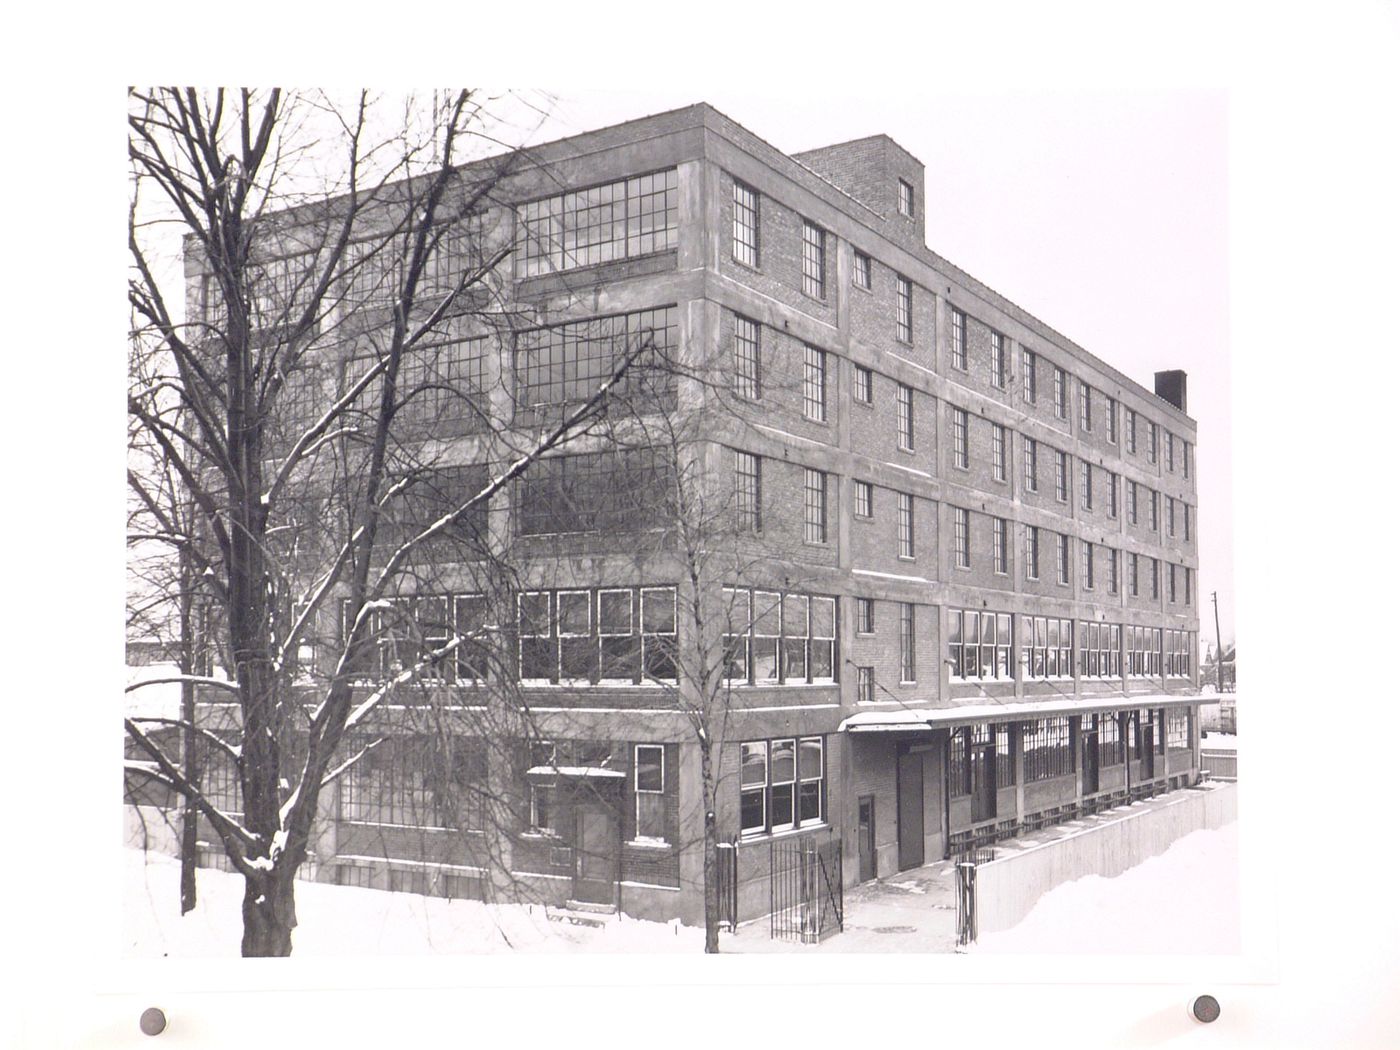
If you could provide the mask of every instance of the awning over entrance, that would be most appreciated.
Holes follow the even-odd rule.
[[[607,780],[612,779],[622,780],[626,778],[626,773],[622,771],[600,767],[564,766],[559,767],[546,765],[530,767],[526,772],[526,776],[539,777],[594,778]]]
[[[1211,703],[1219,698],[1198,695],[1141,694],[1132,696],[1119,695],[1089,698],[1058,697],[1044,700],[1010,700],[1003,702],[967,704],[934,708],[910,708],[888,711],[863,711],[845,718],[837,729],[846,732],[920,732],[945,726],[1029,720],[1061,715],[1100,711],[1113,711]]]

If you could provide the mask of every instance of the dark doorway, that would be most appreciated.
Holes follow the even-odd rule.
[[[996,750],[990,724],[971,727],[971,819],[974,824],[990,820],[996,817]]]
[[[901,749],[897,757],[897,805],[898,865],[900,871],[920,866],[924,863],[924,791],[923,754]]]
[[[575,865],[573,899],[592,903],[615,904],[618,876],[619,846],[619,826],[616,813],[611,806],[593,803],[578,806],[576,810]]]
[[[1084,716],[1081,725],[1081,762],[1082,774],[1081,795],[1088,796],[1099,791],[1099,730],[1097,716]]]
[[[1140,758],[1140,779],[1145,780],[1154,777],[1155,732],[1156,728],[1152,711],[1148,710],[1141,713],[1138,719],[1139,738],[1138,745],[1138,750]]]
[[[875,801],[873,796],[863,796],[858,801],[858,816],[857,843],[859,862],[859,882],[869,881],[877,877],[875,814]]]

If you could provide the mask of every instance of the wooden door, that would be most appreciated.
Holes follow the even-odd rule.
[[[619,825],[616,812],[609,806],[597,804],[580,805],[575,811],[576,817],[574,899],[593,903],[614,904],[616,899],[619,863]]]
[[[996,815],[996,757],[995,744],[989,737],[987,743],[973,742],[971,753],[972,796],[971,801],[972,820],[974,824],[993,819]]]
[[[897,756],[897,810],[898,864],[900,871],[920,866],[924,863],[924,779],[922,754],[902,751]]]

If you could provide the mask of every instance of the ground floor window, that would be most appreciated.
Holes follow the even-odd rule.
[[[1100,767],[1120,763],[1124,760],[1122,735],[1120,729],[1119,716],[1114,712],[1102,712],[1095,715],[1098,731],[1099,761]]]
[[[949,609],[947,618],[948,630],[948,657],[950,664],[950,676],[954,679],[1011,679],[1012,623],[1010,614],[973,610]]]
[[[1073,772],[1073,755],[1070,742],[1070,724],[1067,715],[1027,723],[1024,730],[1024,746],[1026,781],[1031,782],[1069,774]]]
[[[537,740],[529,743],[527,777],[529,804],[528,823],[530,831],[555,836],[564,832],[561,817],[567,804],[578,796],[593,793],[597,787],[594,778],[580,771],[613,771],[618,780],[625,776],[625,754],[619,758],[612,742],[572,740],[549,741]]]
[[[1168,749],[1188,749],[1190,745],[1189,726],[1189,709],[1183,708],[1167,708],[1166,727],[1166,745]]]
[[[666,841],[665,814],[665,748],[661,745],[639,744],[634,747],[634,783],[636,840]]]
[[[740,831],[747,835],[781,831],[821,822],[825,815],[825,737],[815,736],[745,742],[740,745]]]
[[[369,748],[340,778],[339,817],[346,821],[405,826],[468,829],[479,830],[482,826],[482,800],[486,785],[486,750],[483,741],[466,738],[446,738],[428,735],[386,737],[377,743],[369,738],[352,741],[346,756]]]

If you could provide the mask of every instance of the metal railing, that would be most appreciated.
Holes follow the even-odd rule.
[[[815,943],[843,929],[844,914],[841,840],[836,836],[825,841],[810,837],[776,840],[770,843],[770,938]]]

